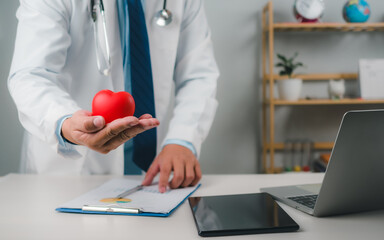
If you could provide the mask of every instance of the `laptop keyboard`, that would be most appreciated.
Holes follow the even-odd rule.
[[[314,208],[317,198],[318,195],[306,195],[302,196],[298,196],[288,197],[288,199],[292,200],[305,206],[312,209]]]

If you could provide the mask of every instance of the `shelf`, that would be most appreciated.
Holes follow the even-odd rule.
[[[305,80],[323,80],[336,79],[355,80],[358,78],[358,74],[356,73],[316,73],[312,74],[303,74],[293,75],[292,78],[299,78]],[[282,76],[275,74],[273,75],[273,79],[278,80],[283,80],[289,78],[286,76]],[[267,75],[264,76],[265,80],[266,79],[270,77]]]
[[[334,143],[332,142],[316,142],[313,144],[313,148],[317,150],[331,150],[333,147]],[[274,143],[273,146],[275,150],[284,150],[284,146],[285,147],[284,143]],[[269,149],[270,149],[271,144],[266,144],[266,148]]]
[[[384,99],[371,100],[357,99],[349,99],[345,98],[347,99],[334,100],[330,99],[301,99],[297,101],[293,101],[281,100],[277,99],[273,100],[273,104],[278,105],[352,105],[373,104],[384,104]],[[266,101],[266,104],[269,104],[269,101]]]
[[[274,31],[279,32],[287,32],[291,31],[300,32],[317,32],[325,31],[348,32],[365,32],[384,31],[384,23],[380,22],[374,23],[295,23],[274,23],[272,27]],[[268,31],[268,29],[265,30]]]

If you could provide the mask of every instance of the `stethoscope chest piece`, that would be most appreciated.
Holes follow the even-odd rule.
[[[159,27],[164,27],[168,25],[172,22],[172,15],[171,11],[167,10],[166,7],[167,2],[168,1],[164,0],[163,5],[163,9],[156,13],[155,17],[154,18],[156,25],[161,26]]]
[[[155,18],[155,22],[158,26],[163,27],[167,26],[168,25],[172,22],[172,14],[169,10],[165,9],[161,9],[156,15]]]

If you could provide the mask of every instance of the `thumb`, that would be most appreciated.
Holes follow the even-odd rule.
[[[101,116],[97,116],[93,117],[87,117],[87,118],[84,122],[84,128],[85,132],[95,132],[101,129],[105,126],[105,121],[103,117]]]

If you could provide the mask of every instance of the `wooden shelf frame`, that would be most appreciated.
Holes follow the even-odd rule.
[[[358,78],[358,74],[356,73],[315,73],[311,74],[299,74],[291,76],[294,78],[299,78],[303,80],[314,81],[319,80],[324,81],[322,80],[336,79],[355,80]],[[289,78],[286,76],[282,76],[275,74],[273,76],[274,81],[275,80],[283,80]],[[266,78],[270,77],[267,75],[263,77]]]
[[[384,104],[384,100],[371,100],[355,99],[351,99],[345,98],[347,99],[335,99],[337,100],[329,99],[300,99],[297,101],[291,101],[275,99],[273,100],[273,104],[276,105],[354,105],[375,104]],[[269,100],[267,100],[266,104],[269,104]]]
[[[291,31],[304,32],[319,32],[324,31],[331,32],[329,31],[346,32],[373,32],[384,31],[384,23],[327,23],[323,23],[274,23],[273,28],[275,32],[287,32]]]
[[[333,148],[334,143],[332,142],[317,142],[313,144],[313,149],[320,150],[328,150]],[[284,143],[274,143],[274,145],[273,146],[275,150],[284,150],[285,146]],[[267,146],[267,147],[271,147],[268,143]]]
[[[340,100],[322,99],[301,99],[297,101],[287,101],[275,99],[274,94],[274,87],[275,81],[283,80],[287,78],[274,74],[274,35],[278,32],[322,32],[326,31],[343,32],[373,32],[384,31],[384,23],[291,23],[274,23],[273,3],[270,0],[263,9],[262,14],[262,107],[262,162],[263,172],[268,173],[273,173],[278,172],[274,163],[275,151],[284,149],[284,143],[275,143],[275,108],[279,106],[332,105],[341,105],[384,104],[384,99],[377,100],[355,99],[344,99]],[[294,76],[304,80],[313,81],[335,79],[355,80],[359,77],[357,73],[318,73],[316,74],[302,74]],[[331,150],[334,144],[330,142],[314,142],[314,149],[323,150]],[[267,155],[269,152],[269,164],[267,164]]]

